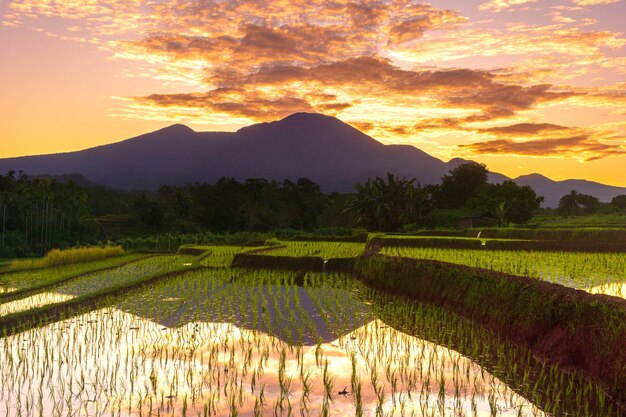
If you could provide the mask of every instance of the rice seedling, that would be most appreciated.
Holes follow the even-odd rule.
[[[320,257],[324,259],[354,257],[359,255],[365,250],[365,243],[347,242],[321,242],[299,241],[279,241],[280,245],[284,247],[269,251],[263,254],[274,256],[281,256],[300,257],[313,256]]]
[[[242,246],[229,246],[224,245],[220,246],[203,246],[198,248],[207,249],[207,255],[202,257],[200,264],[205,266],[214,267],[229,267],[235,255],[239,253],[244,253],[253,250],[258,250],[258,247]]]
[[[381,252],[386,255],[435,260],[488,269],[515,275],[532,277],[595,293],[602,293],[621,297],[625,297],[624,284],[626,280],[626,258],[623,254],[611,253],[532,252],[522,251],[499,251],[465,250],[430,248],[398,248],[383,248]]]
[[[11,293],[28,290],[36,290],[49,285],[84,274],[112,267],[136,260],[146,256],[141,254],[128,254],[123,256],[108,258],[95,261],[34,270],[10,272],[0,274],[0,301],[3,295],[7,295]]]
[[[168,255],[147,258],[116,268],[84,275],[71,279],[47,289],[47,291],[6,303],[0,304],[0,317],[56,303],[61,303],[79,296],[100,291],[111,288],[124,286],[138,281],[148,276],[163,274],[180,269],[187,263],[191,262],[194,258],[187,256],[177,256]]]
[[[307,274],[302,280],[297,272],[225,269],[195,270],[115,298],[103,298],[98,309],[0,339],[0,414],[11,416],[60,415],[194,416],[199,415],[385,415],[460,416],[464,415],[533,416],[563,415],[573,409],[579,415],[613,415],[615,409],[593,385],[586,385],[549,367],[537,367],[530,356],[446,310],[378,293],[343,274]],[[511,364],[519,364],[521,372],[513,370]]]

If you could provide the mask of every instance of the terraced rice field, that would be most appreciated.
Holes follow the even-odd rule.
[[[48,285],[45,290],[0,303],[0,324],[6,327],[0,341],[0,415],[9,416],[425,416],[617,416],[616,408],[597,385],[539,361],[526,351],[447,309],[375,291],[348,274],[229,268],[235,254],[259,248],[245,246],[209,246],[203,255],[128,256],[125,264],[106,270],[94,270],[113,261],[99,262],[10,275],[12,291]],[[566,269],[569,262],[618,277],[617,258],[561,257],[557,253],[542,265],[532,254],[492,259],[493,265],[509,272],[529,273],[545,280],[576,269]],[[356,256],[364,251],[364,244],[333,242],[280,242],[287,247],[261,252],[278,256],[319,256],[325,259]],[[485,262],[480,254],[399,248],[386,252],[392,255],[445,257],[458,263]],[[83,298],[90,303],[63,307]],[[15,328],[6,317],[15,317]],[[45,306],[45,315],[36,313]]]
[[[365,250],[365,243],[341,242],[310,242],[288,241],[279,241],[279,244],[284,247],[269,251],[263,254],[274,256],[279,256],[302,257],[310,256],[320,257],[326,260],[332,258],[339,258],[354,257],[359,255]]]
[[[552,252],[504,251],[446,249],[432,248],[415,248],[400,247],[396,248],[382,248],[381,253],[387,255],[423,259],[429,259],[488,269],[520,276],[528,276],[595,293],[601,293],[626,298],[626,255],[619,253],[586,253]]]
[[[0,304],[0,316],[5,316],[23,311],[69,300],[84,295],[131,284],[147,277],[165,274],[182,268],[186,264],[190,265],[194,258],[190,256],[157,256],[140,259],[122,266],[104,271],[83,275],[50,288],[45,291],[31,296]]]
[[[101,269],[108,268],[138,259],[145,256],[141,254],[127,254],[127,255],[99,260],[94,262],[79,263],[51,268],[11,272],[6,272],[0,275],[0,294],[5,293],[10,293],[22,290],[32,289],[50,284],[83,274],[92,272]]]

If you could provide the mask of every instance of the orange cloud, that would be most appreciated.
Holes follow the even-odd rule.
[[[520,5],[538,1],[536,0],[489,0],[491,1],[481,4],[479,7],[480,10],[487,10],[491,11],[498,12],[505,10],[513,6]]]
[[[589,161],[601,159],[606,157],[622,155],[626,154],[626,147],[619,145],[604,144],[584,136],[575,136],[575,137],[548,139],[542,139],[527,141],[517,141],[506,139],[502,139],[459,146],[476,154],[499,155],[510,155],[567,157]]]
[[[590,131],[586,129],[575,128],[543,123],[523,123],[513,125],[496,127],[478,130],[478,132],[499,137],[498,139],[462,145],[459,146],[475,154],[503,155],[549,156],[573,158],[586,161],[590,161],[612,156],[622,155],[626,154],[626,147],[624,143],[624,137],[616,137],[605,132]]]
[[[427,100],[433,107],[469,109],[484,115],[484,120],[510,116],[521,110],[531,109],[539,103],[562,100],[574,96],[574,92],[553,90],[549,84],[525,86],[497,82],[495,77],[487,72],[464,69],[452,70],[414,71],[400,69],[386,60],[366,57],[360,57],[337,62],[309,67],[297,65],[279,65],[264,67],[246,76],[234,71],[213,72],[207,81],[218,87],[215,91],[204,94],[188,94],[156,95],[137,98],[139,102],[158,106],[171,105],[182,107],[206,107],[207,103],[213,103],[216,92],[219,100],[225,101],[228,94],[235,100],[242,100],[242,93],[247,97],[266,94],[270,90],[275,97],[302,97],[321,88],[332,88],[346,92],[351,96],[366,99],[384,96],[389,100],[400,102]]]
[[[588,159],[622,150],[610,142],[615,130],[588,127],[584,130],[559,126],[568,122],[541,119],[548,108],[571,106],[594,110],[600,107],[623,118],[625,99],[620,83],[624,76],[626,38],[619,32],[596,28],[587,6],[615,2],[611,0],[572,0],[556,6],[542,0],[485,0],[470,18],[459,11],[441,8],[416,0],[265,0],[174,0],[160,3],[144,0],[96,0],[90,1],[16,0],[9,3],[2,24],[41,27],[51,36],[94,44],[117,61],[127,62],[126,75],[162,81],[162,90],[140,89],[110,113],[120,117],[156,120],[198,121],[231,118],[240,124],[274,119],[298,111],[316,111],[339,116],[387,141],[410,140],[443,157],[453,156],[459,141],[484,140],[462,148],[470,152],[533,152],[537,149],[557,149],[565,154],[568,143]],[[543,19],[518,22],[519,6],[532,4],[547,9]],[[508,10],[506,21],[476,20],[487,13]]]
[[[616,3],[620,2],[622,0],[573,0],[575,4],[582,6],[587,6],[600,5]]]

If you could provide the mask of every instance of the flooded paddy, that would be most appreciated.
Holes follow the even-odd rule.
[[[45,291],[29,296],[0,304],[0,317],[52,304],[63,302],[85,294],[94,293],[116,286],[132,284],[146,277],[167,273],[177,270],[193,259],[189,256],[157,256],[133,262],[119,267],[86,274],[55,285]]]
[[[189,273],[129,295],[95,311],[0,339],[0,415],[13,416],[119,415],[124,416],[292,415],[439,416],[542,416],[547,415],[476,362],[451,349],[390,327],[377,313],[375,294],[342,275],[303,275],[279,272],[252,272],[207,270]],[[384,304],[399,317],[414,312],[407,306]],[[425,315],[414,320],[430,320]]]

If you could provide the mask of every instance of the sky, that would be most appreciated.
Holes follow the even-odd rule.
[[[270,0],[264,1],[242,0],[0,0],[0,158],[78,150],[121,140],[176,123],[184,123],[198,131],[232,131],[249,124],[279,119],[297,111],[316,112],[335,116],[386,144],[411,144],[445,161],[458,156],[485,163],[490,170],[513,177],[537,172],[556,180],[582,178],[626,187],[626,0],[445,0],[428,2],[401,0]]]

